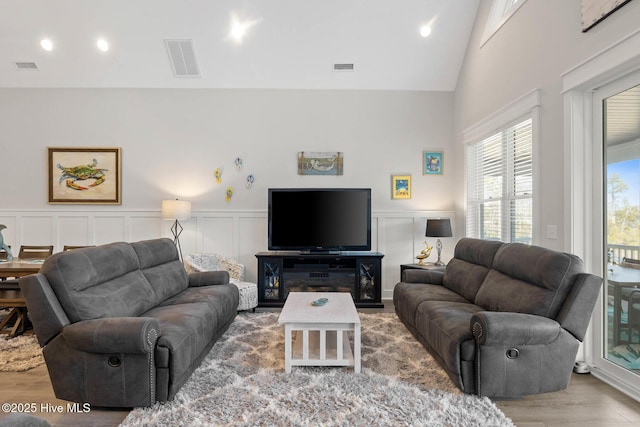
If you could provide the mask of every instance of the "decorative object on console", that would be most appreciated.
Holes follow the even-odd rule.
[[[121,148],[70,148],[48,147],[48,203],[75,203],[108,204],[120,204],[121,184]]]
[[[2,235],[2,230],[6,229],[6,225],[0,224],[0,250],[4,250],[5,251],[7,255],[6,260],[10,262],[13,258],[11,251],[11,249],[4,243],[4,239]]]
[[[440,266],[446,265],[441,260],[442,243],[439,237],[452,237],[452,232],[451,228],[450,219],[447,218],[443,219],[427,219],[426,230],[425,237],[438,237],[436,244],[438,258],[435,265]]]
[[[426,241],[424,243],[426,246],[415,258],[419,260],[418,264],[420,265],[424,265],[424,260],[428,258],[430,255],[433,248],[434,247],[430,246]]]
[[[179,237],[183,230],[183,228],[179,222],[181,220],[187,220],[191,218],[191,202],[176,200],[162,200],[162,219],[175,221],[171,229],[171,231],[174,237],[174,244],[177,246],[180,258],[182,260],[182,255]]]
[[[423,175],[443,175],[443,151],[423,151]]]
[[[411,199],[411,175],[392,175],[392,199]]]
[[[342,152],[298,152],[298,175],[343,175],[343,163],[344,157]]]

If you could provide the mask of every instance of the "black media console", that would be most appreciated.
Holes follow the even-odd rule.
[[[382,308],[381,293],[381,261],[384,255],[376,252],[309,253],[293,252],[260,252],[255,255],[258,260],[258,295],[259,307],[282,307],[289,292],[350,292],[357,307],[366,308]]]

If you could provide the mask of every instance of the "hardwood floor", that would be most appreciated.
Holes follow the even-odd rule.
[[[573,374],[568,390],[514,400],[496,401],[496,405],[519,427],[564,426],[590,427],[595,426],[640,426],[640,403],[632,399],[588,374]],[[128,414],[128,410],[109,410],[94,408],[84,413],[71,412],[67,410],[67,402],[55,398],[45,365],[25,372],[0,372],[0,403],[34,403],[37,409],[35,415],[45,419],[53,426],[118,426]],[[391,301],[385,301],[385,309],[366,309],[362,312],[394,312]],[[49,411],[61,404],[64,412],[60,413]],[[0,422],[7,414],[0,411]]]

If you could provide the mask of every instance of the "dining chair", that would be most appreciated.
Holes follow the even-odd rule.
[[[631,258],[624,257],[621,262],[620,265],[622,267],[627,268],[640,269],[640,260]]]
[[[22,245],[19,254],[18,259],[45,259],[50,256],[53,252],[53,246],[34,246]]]
[[[96,245],[64,245],[63,247],[63,251],[66,251],[78,249],[89,247],[93,247]]]
[[[0,249],[0,260],[7,260],[8,256],[7,252],[3,249]],[[9,250],[12,248],[10,247],[12,246],[8,245]]]
[[[627,330],[627,342],[631,344],[634,336],[634,331],[637,331],[640,343],[640,287],[639,289],[640,283],[631,286],[622,288],[620,291],[620,309],[621,313],[625,313],[625,308],[623,302],[627,303],[626,311],[627,315],[626,324],[620,318],[619,322],[619,330]],[[620,267],[640,270],[640,260],[638,259],[624,257],[620,263]]]

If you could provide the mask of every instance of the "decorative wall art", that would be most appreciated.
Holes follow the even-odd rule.
[[[423,175],[443,175],[443,151],[423,151]]]
[[[392,178],[392,199],[411,199],[411,175],[393,175]]]
[[[631,0],[582,0],[581,8],[582,32],[586,32],[588,31]]]
[[[298,175],[343,175],[343,152],[298,152]]]
[[[121,148],[86,148],[48,147],[48,195],[49,203],[84,204],[121,204]]]
[[[214,170],[214,175],[216,182],[216,183],[220,184],[222,181],[222,179],[223,167],[219,167]]]

